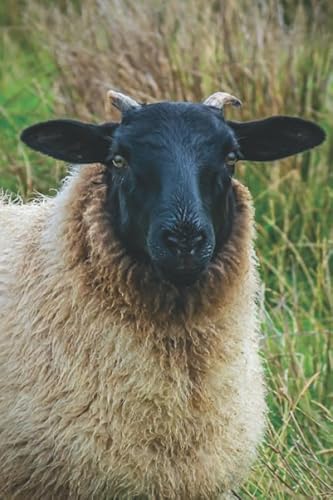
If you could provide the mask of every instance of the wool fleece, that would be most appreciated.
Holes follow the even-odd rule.
[[[111,218],[106,208],[106,167],[96,164],[74,169],[55,198],[44,198],[27,205],[3,199],[0,208],[0,499],[144,499],[197,500],[226,498],[246,478],[263,435],[265,412],[263,375],[258,350],[259,338],[257,311],[258,280],[256,260],[253,247],[254,229],[252,202],[248,190],[233,179],[236,204],[232,234],[197,283],[190,287],[177,287],[161,280],[147,262],[140,262],[129,255],[112,230]]]

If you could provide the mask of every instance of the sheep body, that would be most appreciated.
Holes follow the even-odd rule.
[[[263,375],[258,354],[259,337],[257,315],[258,278],[253,247],[253,213],[251,200],[246,188],[233,180],[237,203],[234,228],[230,239],[199,282],[192,287],[183,290],[159,281],[146,265],[135,262],[124,250],[112,231],[108,215],[104,208],[106,195],[105,168],[98,164],[86,166],[74,171],[56,197],[26,206],[4,202],[0,209],[0,454],[0,498],[39,499],[63,498],[80,499],[96,498],[199,499],[223,498],[230,489],[237,488],[248,472],[263,433],[265,408]]]

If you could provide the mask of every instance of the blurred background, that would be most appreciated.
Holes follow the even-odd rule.
[[[333,2],[329,0],[140,0],[0,0],[0,186],[29,200],[38,192],[52,195],[66,172],[66,165],[29,152],[18,140],[22,128],[37,121],[59,117],[70,117],[99,122],[107,119],[104,104],[106,90],[113,87],[146,102],[169,99],[200,101],[217,90],[230,91],[244,102],[242,111],[227,109],[228,117],[241,120],[258,118],[274,114],[297,115],[317,121],[326,129],[327,143],[312,152],[271,164],[246,164],[238,166],[237,177],[249,186],[255,200],[258,237],[257,245],[265,296],[262,319],[264,361],[269,385],[268,398],[270,410],[268,432],[258,461],[241,493],[242,498],[283,499],[292,498],[333,499],[333,228]]]

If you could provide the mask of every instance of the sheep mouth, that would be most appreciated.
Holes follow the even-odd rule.
[[[156,271],[161,279],[178,287],[186,287],[194,285],[200,278],[207,267],[206,265],[204,266],[198,266],[194,268],[187,268],[180,266],[172,268],[167,267],[155,266]]]

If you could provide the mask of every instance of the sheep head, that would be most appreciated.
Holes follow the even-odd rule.
[[[21,138],[30,147],[43,153],[68,162],[81,164],[99,162],[105,165],[105,181],[108,193],[105,208],[109,213],[115,232],[129,252],[137,259],[141,259],[154,267],[160,279],[167,280],[177,286],[186,286],[195,282],[227,241],[233,228],[235,201],[232,179],[236,162],[240,159],[256,161],[270,161],[289,156],[317,146],[325,137],[323,130],[315,123],[294,117],[276,116],[256,121],[238,122],[225,120],[222,111],[225,104],[240,105],[240,101],[233,96],[223,93],[213,94],[201,104],[180,102],[164,102],[142,106],[133,99],[111,90],[108,95],[110,102],[122,112],[122,122],[97,125],[68,120],[56,120],[37,124],[23,131]]]

